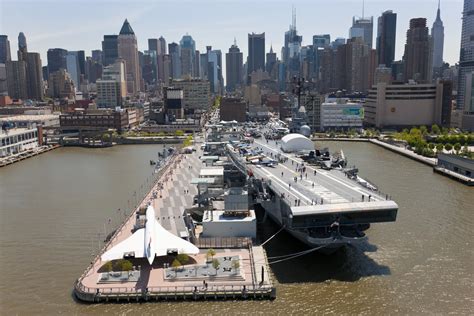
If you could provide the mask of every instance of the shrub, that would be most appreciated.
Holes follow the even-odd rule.
[[[213,257],[216,253],[216,251],[214,249],[210,248],[207,252],[207,256],[213,258]]]
[[[448,143],[444,146],[447,151],[451,151],[453,147],[451,143]]]
[[[232,269],[233,267],[235,271],[236,270],[239,269],[240,265],[240,264],[239,260],[232,260]]]
[[[438,152],[442,152],[444,148],[444,145],[440,143],[439,142],[436,146],[437,153]]]
[[[184,131],[180,130],[176,130],[178,131],[175,131],[175,136],[183,136],[184,135]]]
[[[113,269],[112,263],[113,262],[109,261],[105,263],[102,268],[105,272],[111,272]]]
[[[434,124],[433,126],[432,124],[431,131],[432,133],[437,135],[438,134],[440,133],[440,127],[439,129],[438,125]]]
[[[119,259],[121,260],[116,261],[115,266],[116,270],[123,271],[128,271],[132,270],[133,266],[133,265],[129,260],[123,259]]]
[[[190,259],[188,255],[183,253],[182,254],[178,254],[176,258],[176,260],[177,260],[182,264],[180,265],[184,265],[189,262]]]
[[[455,143],[453,147],[457,154],[458,152],[459,154],[459,152],[462,147],[460,143]]]
[[[213,267],[216,271],[216,275],[217,273],[217,271],[220,266],[220,263],[218,259],[213,259],[212,264]]]

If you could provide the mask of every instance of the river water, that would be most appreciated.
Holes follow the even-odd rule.
[[[74,280],[81,275],[100,245],[99,239],[123,218],[123,213],[141,192],[151,174],[150,159],[156,159],[157,152],[162,150],[160,145],[120,146],[103,149],[61,148],[7,167],[0,169],[0,315],[19,314],[146,314],[302,314],[471,314],[474,310],[474,189],[432,172],[431,168],[368,143],[326,142],[331,149],[343,149],[351,165],[355,164],[360,170],[360,175],[378,185],[381,190],[390,194],[399,205],[398,222],[373,225],[368,231],[369,242],[363,246],[345,248],[331,255],[313,253],[296,259],[276,264],[272,268],[277,284],[277,297],[275,301],[196,302],[92,305],[77,303],[72,297],[71,292]],[[269,257],[307,249],[286,233],[281,233],[266,245]],[[269,220],[261,230],[268,237],[279,229]]]

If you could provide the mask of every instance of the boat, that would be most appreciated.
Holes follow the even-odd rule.
[[[293,152],[282,152],[281,147],[282,140],[264,139],[255,139],[253,144],[244,147],[234,141],[225,144],[227,160],[248,176],[247,184],[251,203],[262,207],[267,215],[280,227],[310,247],[329,253],[345,245],[363,243],[367,241],[366,232],[373,223],[394,222],[397,216],[398,205],[379,191],[377,187],[360,177],[357,168],[345,169],[347,159],[343,152],[334,156],[325,154],[327,150],[318,156],[325,157],[318,166],[313,165],[302,159],[302,148]],[[261,161],[274,161],[272,157],[277,157],[279,163],[266,164]],[[258,156],[245,154],[259,152]]]

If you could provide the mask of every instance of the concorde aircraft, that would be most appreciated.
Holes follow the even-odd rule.
[[[163,256],[167,255],[169,251],[188,254],[195,254],[199,253],[199,249],[191,243],[169,232],[159,224],[155,217],[155,209],[150,205],[146,211],[146,220],[145,227],[137,230],[129,237],[105,252],[100,258],[104,261],[116,260],[124,258],[124,255],[128,255],[132,254],[136,258],[147,258],[148,262],[152,265],[155,256]]]

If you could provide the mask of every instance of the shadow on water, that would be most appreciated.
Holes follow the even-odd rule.
[[[330,280],[348,281],[351,282],[356,281],[364,277],[376,275],[388,275],[391,273],[389,267],[379,264],[365,254],[368,252],[375,252],[378,247],[367,242],[356,246],[350,245],[341,248],[330,254],[326,254],[316,251],[303,256],[270,265],[272,272],[279,283],[323,282]],[[309,249],[308,247],[285,231],[282,231],[264,246],[267,253],[268,258],[295,253]],[[259,225],[259,231],[264,241],[277,232],[279,228],[272,220],[268,219],[263,223]]]

